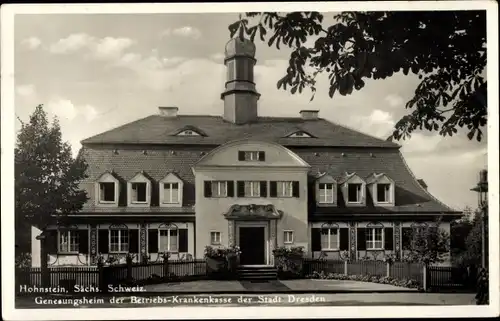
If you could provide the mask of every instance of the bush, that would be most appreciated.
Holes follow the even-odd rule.
[[[319,272],[315,271],[311,274],[306,276],[306,278],[315,279],[322,279],[343,280],[347,280],[356,281],[377,283],[384,284],[388,284],[401,287],[422,289],[419,283],[415,280],[409,279],[405,279],[401,280],[390,277],[384,276],[383,277],[367,275],[347,275],[335,273],[331,273],[325,274],[323,271]]]
[[[275,264],[278,270],[281,275],[285,275],[290,278],[298,277],[301,273],[304,254],[304,250],[303,247],[279,247],[273,250],[273,254],[275,258]]]

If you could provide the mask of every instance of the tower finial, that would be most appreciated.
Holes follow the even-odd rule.
[[[242,42],[244,39],[244,25],[242,21],[242,17],[240,13],[239,17],[240,23],[239,37]]]

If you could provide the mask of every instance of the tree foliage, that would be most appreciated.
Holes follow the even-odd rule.
[[[446,253],[449,251],[449,247],[450,235],[445,231],[440,228],[440,223],[439,221],[426,226],[420,226],[412,229],[407,237],[410,241],[408,248],[408,252],[404,260],[412,262],[415,262],[427,264],[442,262]]]
[[[288,90],[293,94],[302,93],[305,88],[311,89],[313,99],[316,92],[316,78],[318,74],[328,73],[330,98],[337,94],[345,96],[363,88],[367,79],[384,79],[398,73],[418,75],[420,81],[413,96],[405,105],[410,112],[398,121],[390,138],[398,140],[408,138],[414,130],[423,129],[451,136],[458,132],[458,127],[465,127],[468,131],[468,137],[480,141],[483,135],[482,129],[487,123],[486,91],[487,83],[483,73],[486,66],[486,11],[398,11],[380,12],[344,12],[334,15],[334,23],[328,26],[323,25],[324,15],[317,12],[292,12],[288,13],[266,12],[246,13],[244,17],[228,26],[232,37],[242,27],[253,42],[257,35],[260,40],[279,49],[287,47],[292,49],[286,74],[277,82],[278,89]]]
[[[61,130],[57,118],[50,124],[42,105],[38,105],[27,123],[23,123],[17,138],[17,142],[15,150],[15,205],[16,231],[32,224],[43,229],[54,220],[54,215],[62,219],[68,214],[76,212],[81,209],[87,198],[86,192],[79,189],[79,182],[86,177],[86,170],[87,166],[84,160],[78,156],[75,160],[72,156],[70,144],[62,141]]]

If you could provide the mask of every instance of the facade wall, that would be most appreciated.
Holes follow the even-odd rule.
[[[221,232],[221,245],[228,246],[229,226],[228,220],[223,215],[235,204],[243,205],[252,204],[264,205],[271,204],[284,213],[282,218],[277,221],[277,246],[282,246],[284,241],[283,230],[294,230],[294,246],[302,246],[307,250],[309,241],[307,225],[308,220],[307,197],[307,173],[302,169],[282,170],[278,171],[266,168],[258,168],[242,172],[235,169],[231,170],[205,170],[196,172],[196,251],[196,257],[202,258],[205,246],[210,244],[210,231]],[[233,180],[278,181],[282,180],[299,181],[300,194],[298,198],[291,197],[287,198],[269,198],[265,197],[259,198],[232,197],[220,198],[205,198],[203,192],[203,183],[208,180]]]

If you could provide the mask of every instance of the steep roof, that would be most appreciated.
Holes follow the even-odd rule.
[[[259,117],[258,121],[242,125],[237,125],[226,121],[220,116],[179,115],[175,117],[166,117],[159,115],[152,115],[147,117],[83,140],[81,145],[92,144],[165,144],[198,145],[220,145],[233,140],[248,138],[259,140],[270,140],[285,146],[316,146],[369,147],[398,148],[398,144],[377,138],[331,122],[321,118],[317,119],[307,120],[297,117]],[[175,136],[180,130],[188,127],[197,128],[207,136]],[[285,137],[291,133],[300,129],[314,136],[310,138],[296,137]]]
[[[311,166],[311,176],[326,172],[339,181],[346,172],[355,172],[364,179],[374,173],[382,172],[395,181],[395,207],[374,207],[373,202],[368,201],[366,207],[347,208],[341,204],[337,207],[319,208],[315,210],[318,214],[353,213],[458,213],[437,200],[420,185],[406,164],[403,157],[397,149],[330,147],[332,148],[316,147],[294,147],[290,150],[296,153]],[[106,170],[114,172],[122,180],[126,181],[131,179],[138,171],[142,170],[146,173],[156,182],[164,178],[167,173],[174,172],[184,181],[184,203],[187,208],[191,208],[194,203],[194,177],[191,167],[206,153],[213,148],[209,146],[148,146],[140,145],[121,148],[116,152],[101,146],[90,146],[84,147],[81,153],[89,165],[88,170],[88,178],[81,184],[92,195],[95,181]],[[93,200],[89,200],[83,211],[93,211]],[[157,184],[153,184],[153,188],[158,188]],[[142,152],[147,148],[147,153]]]

